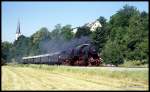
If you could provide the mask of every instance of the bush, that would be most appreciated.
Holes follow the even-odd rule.
[[[120,64],[124,63],[123,56],[120,49],[118,48],[120,48],[115,42],[111,42],[109,41],[106,45],[103,51],[102,52],[102,58],[104,59],[104,63],[109,64],[113,64],[117,66]]]

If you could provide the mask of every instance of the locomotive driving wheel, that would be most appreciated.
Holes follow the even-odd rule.
[[[94,65],[94,61],[93,57],[89,57],[88,60],[88,66],[90,66]]]
[[[69,65],[69,60],[67,58],[65,61],[64,59],[63,65]]]
[[[99,66],[101,62],[100,61],[98,58],[94,59],[93,57],[89,57],[88,62],[88,66]]]
[[[74,62],[74,65],[78,66],[82,66],[83,65],[83,61],[82,57],[77,58]]]
[[[97,66],[101,65],[99,64],[101,63],[99,59],[95,59],[96,65]]]

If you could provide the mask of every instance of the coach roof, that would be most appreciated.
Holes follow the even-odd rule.
[[[24,57],[21,59],[27,59],[34,58],[43,57],[50,56],[61,53],[59,52],[54,52],[56,53],[46,54],[34,56]]]

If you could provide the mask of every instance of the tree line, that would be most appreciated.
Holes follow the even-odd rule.
[[[114,64],[116,65],[123,64],[125,60],[138,60],[142,62],[143,63],[148,63],[148,57],[149,53],[148,46],[148,35],[149,31],[148,24],[148,13],[144,11],[140,12],[137,8],[133,6],[125,5],[113,15],[111,16],[109,21],[108,21],[102,16],[101,16],[96,20],[101,23],[102,27],[98,27],[95,32],[91,32],[89,27],[83,26],[78,28],[76,33],[73,33],[72,25],[68,25],[62,26],[58,23],[53,30],[51,32],[45,27],[42,28],[35,33],[29,37],[22,35],[17,40],[12,43],[6,42],[2,42],[2,56],[1,61],[10,62],[16,61],[17,62],[21,62],[19,61],[21,57],[26,56],[37,55],[43,52],[40,48],[39,46],[41,41],[46,40],[61,39],[63,38],[66,42],[72,40],[70,39],[79,38],[82,36],[87,36],[91,39],[91,43],[95,45],[100,55],[103,59],[105,64]]]

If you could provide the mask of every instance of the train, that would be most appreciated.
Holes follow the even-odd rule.
[[[62,51],[49,54],[38,55],[36,56],[23,57],[22,59],[22,63],[25,64],[42,64],[57,65],[61,65],[78,66],[97,66],[101,65],[103,61],[101,57],[99,56],[97,51],[94,45],[88,44],[82,44],[80,45],[75,47],[67,50]]]

